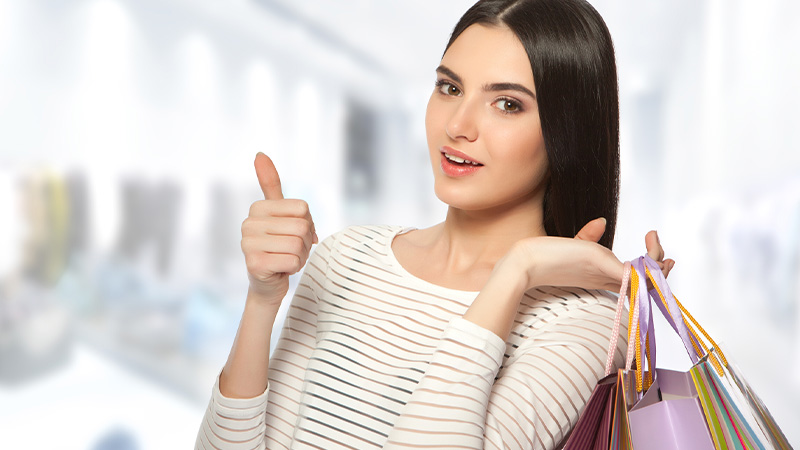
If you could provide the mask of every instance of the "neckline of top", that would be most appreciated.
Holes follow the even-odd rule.
[[[408,278],[423,286],[428,290],[450,297],[454,295],[467,298],[474,298],[481,291],[471,291],[455,289],[435,284],[414,275],[407,271],[397,259],[392,248],[392,244],[395,238],[401,234],[418,229],[416,227],[406,226],[399,226],[387,237],[386,248],[386,254],[390,263],[403,277]]]

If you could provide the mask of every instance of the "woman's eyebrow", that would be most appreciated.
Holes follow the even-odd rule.
[[[457,83],[462,84],[463,84],[461,77],[454,72],[450,69],[443,65],[441,65],[437,67],[436,72],[440,73],[450,78]]]
[[[536,101],[536,96],[529,88],[517,83],[504,82],[498,83],[486,84],[482,86],[483,90],[488,92],[512,90],[521,92],[528,95]],[[461,77],[444,65],[437,66],[436,72],[441,73],[441,74],[450,78],[457,83],[463,84]]]
[[[520,84],[514,83],[509,83],[496,83],[485,85],[483,87],[484,91],[502,91],[511,90],[518,91],[524,93],[528,95],[536,101],[536,96],[531,90],[524,86]]]

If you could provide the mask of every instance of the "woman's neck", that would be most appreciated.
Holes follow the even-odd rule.
[[[400,235],[393,241],[392,249],[400,264],[413,275],[435,284],[462,290],[475,291],[480,290],[496,264],[517,241],[529,237],[545,235],[540,201],[533,206],[497,208],[493,210],[471,211],[450,207],[445,221],[434,226]]]
[[[453,257],[467,261],[483,261],[492,264],[504,256],[516,241],[529,237],[546,235],[544,227],[541,209],[535,211],[527,210],[482,211],[478,212],[462,210],[450,207],[445,221],[443,222],[439,239],[440,243],[450,248],[450,253]]]
[[[417,230],[397,236],[393,241],[392,248],[395,256],[403,267],[412,274],[431,283],[451,288],[472,291],[480,290],[490,275],[496,263],[503,258],[517,241],[525,238],[545,235],[542,210],[543,194],[538,192],[534,195],[516,202],[482,210],[466,210],[450,206],[445,221],[429,228]]]

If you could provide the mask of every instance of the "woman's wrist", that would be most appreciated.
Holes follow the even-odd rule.
[[[532,256],[531,245],[529,242],[515,244],[505,257],[499,261],[495,268],[499,272],[505,273],[507,277],[513,277],[513,281],[519,285],[519,289],[521,289],[522,293],[536,286],[535,277],[536,262]]]
[[[220,393],[224,396],[230,398],[250,398],[260,395],[267,386],[270,344],[272,331],[280,306],[280,300],[275,301],[271,298],[262,298],[259,294],[248,291],[243,313],[239,328],[227,361],[220,375],[219,382]]]
[[[476,324],[493,332],[502,339],[506,340],[512,327],[513,321],[516,316],[520,301],[526,290],[527,276],[514,259],[506,257],[497,263],[491,275],[485,285],[463,317]]]
[[[283,293],[276,293],[264,292],[250,287],[247,292],[245,305],[253,305],[255,308],[266,311],[273,310],[277,313],[277,311],[285,296]]]

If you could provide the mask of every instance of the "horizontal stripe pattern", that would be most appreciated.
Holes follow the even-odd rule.
[[[324,240],[311,256],[295,292],[278,344],[271,358],[268,391],[252,400],[223,398],[216,383],[197,441],[197,449],[306,449],[451,448],[480,449],[484,448],[553,449],[562,441],[576,421],[597,380],[603,375],[608,339],[612,329],[616,299],[606,292],[554,287],[531,289],[523,298],[508,342],[462,317],[474,299],[475,293],[444,288],[414,277],[401,267],[391,252],[391,240],[406,228],[385,226],[352,226]],[[615,363],[621,366],[626,347],[624,323],[615,350]]]

